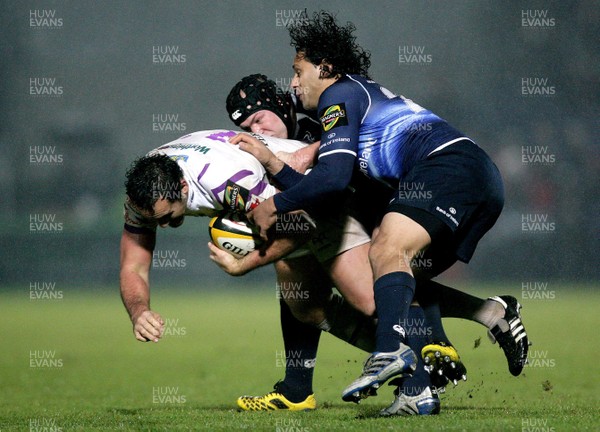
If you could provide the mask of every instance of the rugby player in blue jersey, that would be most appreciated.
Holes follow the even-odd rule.
[[[376,350],[365,363],[363,374],[343,391],[342,399],[357,402],[370,395],[383,383],[391,378],[409,374],[415,369],[416,355],[406,344],[406,328],[408,310],[415,293],[416,279],[426,280],[441,273],[458,260],[469,262],[479,240],[494,224],[503,207],[503,187],[499,172],[484,151],[471,140],[439,117],[402,96],[397,96],[368,78],[369,54],[354,43],[354,25],[339,26],[329,13],[316,13],[306,25],[291,26],[290,33],[296,52],[292,85],[305,108],[318,110],[322,128],[318,162],[309,175],[302,176],[270,155],[254,141],[241,134],[231,140],[257,156],[285,191],[265,201],[249,214],[264,236],[279,214],[299,209],[312,211],[334,203],[347,186],[355,170],[397,191],[389,205],[373,240],[369,255],[375,281],[374,294],[379,322],[376,337]],[[526,359],[527,340],[518,315],[518,305],[506,304],[504,309],[517,309],[508,325],[491,330],[496,339],[507,339],[507,345],[517,353],[521,362]],[[425,269],[411,268],[411,262],[416,255],[433,264]],[[512,374],[519,374],[524,364],[509,364]],[[427,192],[425,197],[408,193],[415,187]]]

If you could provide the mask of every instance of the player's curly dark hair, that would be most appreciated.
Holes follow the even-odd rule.
[[[177,163],[167,155],[161,154],[139,157],[131,164],[126,173],[126,179],[125,184],[126,192],[132,204],[139,209],[146,211],[151,215],[154,213],[153,207],[157,200],[164,198],[170,202],[174,202],[182,197],[182,189],[181,180],[183,177],[183,172]]]
[[[288,30],[291,38],[291,45],[295,48],[297,53],[303,54],[306,60],[317,66],[324,60],[332,65],[331,69],[322,73],[324,78],[334,77],[339,74],[357,74],[369,78],[370,53],[355,43],[356,38],[353,34],[356,29],[353,23],[347,22],[345,26],[339,25],[333,15],[325,11],[320,11],[313,14],[313,18],[298,22],[289,26]]]

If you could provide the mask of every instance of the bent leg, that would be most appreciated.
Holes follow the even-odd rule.
[[[400,213],[390,212],[385,215],[378,232],[373,241],[369,255],[375,279],[374,290],[374,295],[378,319],[376,344],[377,351],[384,352],[396,351],[405,339],[406,330],[400,325],[406,322],[410,305],[413,300],[416,284],[411,267],[411,258],[428,246],[431,240],[427,231],[415,221]]]
[[[370,243],[366,243],[341,253],[328,263],[324,264],[335,286],[349,304],[366,316],[372,316],[375,311],[375,304],[373,292],[373,276],[371,267],[369,261],[369,255]]]

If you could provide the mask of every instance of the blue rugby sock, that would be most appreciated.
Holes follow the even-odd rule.
[[[378,321],[376,333],[376,351],[381,352],[390,352],[398,350],[401,342],[404,342],[406,329],[404,328],[410,305],[413,299],[416,283],[414,278],[409,274],[405,272],[394,272],[385,275],[376,280],[374,286],[374,295],[377,313]]]
[[[425,366],[421,357],[421,351],[424,346],[429,343],[429,338],[430,328],[425,316],[424,312],[420,306],[411,306],[408,315],[408,319],[410,326],[407,330],[406,342],[413,350],[417,356],[417,368],[411,377],[402,380],[400,391],[407,396],[415,396],[423,392],[425,388],[431,385],[430,374],[425,370]]]

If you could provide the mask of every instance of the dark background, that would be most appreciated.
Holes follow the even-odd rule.
[[[372,78],[435,112],[477,141],[494,158],[504,177],[507,195],[506,208],[494,229],[484,238],[471,264],[451,270],[452,278],[484,282],[567,281],[598,281],[598,242],[600,230],[598,131],[599,82],[598,39],[599,8],[595,2],[397,1],[363,2],[356,1],[292,2],[272,1],[56,1],[4,1],[0,7],[0,177],[3,191],[0,200],[0,287],[28,290],[35,281],[55,282],[58,286],[118,287],[124,170],[134,158],[185,133],[204,129],[231,128],[223,103],[230,88],[241,76],[262,71],[283,87],[290,84],[293,53],[283,22],[323,7],[357,26],[358,43],[372,52]],[[272,280],[270,268],[241,279],[228,278],[207,260],[206,220],[190,220],[180,229],[160,232],[157,250],[175,252],[184,268],[157,268],[153,280],[179,286],[206,287],[222,282],[243,285],[253,281]],[[43,232],[31,231],[31,217],[52,215],[61,228]],[[32,150],[51,146],[61,162],[33,163]],[[153,62],[153,46],[178,51],[175,63]],[[523,163],[522,154],[544,145],[547,162]],[[522,220],[530,215],[545,217],[547,224],[534,231],[523,231]],[[400,63],[399,50],[421,50],[425,60]],[[523,80],[538,80],[534,88],[547,95],[523,93]],[[533,15],[547,18],[524,27],[522,19]],[[43,14],[53,14],[55,21],[35,25]],[[34,88],[60,94],[32,95],[32,79]],[[42,78],[53,79],[53,84],[38,84]],[[180,130],[157,132],[155,126]]]

